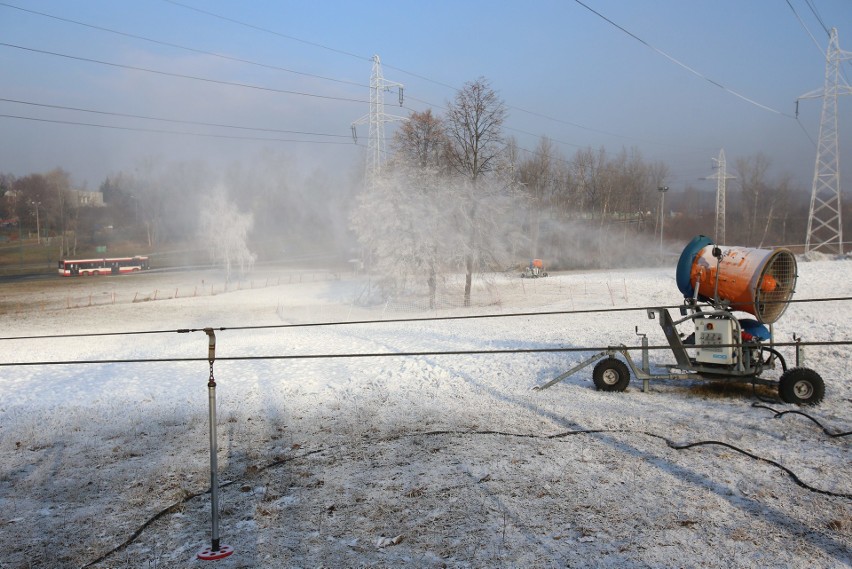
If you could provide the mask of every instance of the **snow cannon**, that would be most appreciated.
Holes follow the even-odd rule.
[[[648,334],[636,332],[642,338],[641,365],[636,361],[627,346],[610,346],[537,388],[546,389],[597,361],[591,378],[599,391],[625,391],[632,375],[642,380],[642,391],[647,391],[651,379],[686,380],[702,379],[717,382],[737,382],[755,385],[776,386],[781,401],[802,405],[817,405],[825,396],[825,382],[815,370],[800,366],[805,354],[797,338],[795,350],[795,367],[789,365],[772,338],[772,325],[784,312],[794,292],[797,276],[796,258],[786,249],[752,249],[739,247],[719,248],[707,237],[699,234],[685,247],[677,265],[676,282],[684,297],[679,316],[672,317],[669,307],[647,308],[648,319],[657,319],[676,363],[665,363],[666,373],[651,373]],[[779,364],[782,372],[777,379],[760,377],[764,371],[775,369]],[[739,318],[734,312],[749,312],[757,318]],[[678,326],[693,324],[694,331],[678,329]]]
[[[548,273],[545,271],[544,264],[542,259],[531,259],[529,266],[525,268],[524,272],[521,274],[521,278],[534,278],[547,277]]]
[[[676,281],[685,298],[692,298],[713,304],[718,307],[723,304],[731,310],[747,312],[755,316],[761,323],[771,324],[777,321],[785,311],[793,295],[797,278],[797,265],[794,255],[785,248],[763,249],[732,247],[721,249],[713,244],[710,238],[699,234],[686,246],[681,255],[677,266]]]

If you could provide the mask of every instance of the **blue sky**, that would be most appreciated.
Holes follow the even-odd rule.
[[[852,0],[582,0],[612,24],[576,1],[519,1],[345,2],[185,0],[2,0],[0,7],[0,98],[0,114],[33,119],[0,117],[0,171],[22,175],[63,167],[77,184],[96,188],[108,174],[132,170],[147,160],[205,160],[217,166],[271,152],[278,154],[294,169],[324,168],[349,178],[365,149],[351,143],[349,123],[366,114],[372,54],[381,56],[385,78],[405,84],[405,108],[399,109],[395,92],[387,95],[387,112],[402,114],[431,107],[438,114],[464,83],[485,76],[510,108],[506,133],[515,136],[522,148],[533,150],[540,136],[548,136],[568,159],[580,148],[638,149],[646,159],[668,163],[671,187],[713,188],[711,161],[723,147],[731,169],[737,159],[763,153],[773,161],[771,176],[790,174],[803,191],[810,192],[822,100],[802,101],[798,120],[794,117],[796,97],[823,87],[825,63],[816,43],[824,49],[828,40],[823,25],[838,28],[841,48],[852,49]],[[162,122],[21,104],[8,100],[187,121],[313,133],[309,136]],[[116,127],[286,139],[300,142],[242,140],[113,129],[46,121],[98,124]],[[839,99],[841,151],[852,149],[852,95]],[[852,163],[841,156],[844,188],[852,185]],[[701,78],[660,54],[659,50],[705,77]],[[233,61],[244,60],[299,73]],[[368,129],[361,127],[359,142],[364,143]],[[852,77],[852,65],[845,63],[846,76]],[[232,59],[212,57],[204,51],[225,55]],[[206,82],[164,73],[205,78]]]

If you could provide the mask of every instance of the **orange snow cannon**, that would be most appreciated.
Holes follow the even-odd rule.
[[[633,348],[610,346],[535,389],[547,389],[596,361],[591,380],[599,391],[625,391],[632,374],[642,381],[642,392],[647,391],[651,379],[726,381],[777,386],[779,398],[786,403],[818,405],[825,396],[825,382],[815,370],[800,366],[802,345],[796,344],[796,366],[789,369],[783,356],[772,342],[772,324],[782,316],[793,295],[797,279],[796,259],[788,249],[778,248],[771,250],[716,246],[709,237],[698,235],[685,247],[677,264],[676,283],[685,298],[676,321],[667,307],[647,308],[648,319],[657,319],[677,364],[665,364],[666,373],[651,373],[648,336],[635,331],[642,339],[641,366],[630,353]],[[766,370],[775,369],[778,363],[783,370],[778,380],[759,377]],[[688,335],[677,328],[686,322],[694,325],[694,332]],[[741,318],[733,312],[748,312],[757,318]]]
[[[521,278],[534,278],[547,277],[548,275],[544,268],[544,264],[542,259],[532,259],[529,265],[525,268],[523,273],[521,274]]]
[[[720,302],[728,303],[731,310],[741,311],[753,314],[761,323],[770,324],[776,322],[785,311],[794,292],[797,276],[797,264],[794,256],[788,249],[776,248],[771,250],[736,247],[720,248],[714,246],[708,237],[698,236],[691,241],[684,250],[678,263],[676,280],[679,288],[685,296],[716,304]]]

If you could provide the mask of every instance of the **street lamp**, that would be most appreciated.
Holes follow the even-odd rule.
[[[665,193],[670,189],[666,186],[660,186],[657,188],[660,193],[660,258],[662,261],[663,249],[663,240],[664,214],[664,199]]]
[[[40,232],[39,211],[39,207],[42,203],[35,201],[37,202],[31,202],[30,201],[31,205],[35,206],[36,219],[37,229],[37,243],[40,244]]]

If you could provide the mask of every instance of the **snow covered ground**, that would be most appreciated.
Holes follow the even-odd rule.
[[[236,551],[216,567],[849,567],[852,536],[852,475],[848,437],[831,438],[805,417],[756,408],[751,386],[723,389],[708,383],[657,381],[644,394],[635,380],[624,394],[595,391],[590,367],[545,391],[531,390],[592,354],[569,352],[486,355],[302,358],[216,361],[222,542]],[[475,308],[428,311],[412,299],[364,309],[352,301],[364,297],[365,280],[352,276],[265,270],[227,288],[216,273],[166,273],[2,285],[0,363],[185,358],[207,358],[207,337],[203,332],[177,333],[178,328],[226,327],[216,333],[217,357],[325,355],[639,345],[636,327],[656,346],[666,343],[658,324],[641,311],[284,328],[283,324],[675,305],[680,301],[672,269],[569,273],[533,280],[496,276],[474,291]],[[207,361],[2,366],[0,375],[0,567],[205,567],[195,555],[210,544]],[[852,402],[847,345],[808,348],[806,362],[826,379],[826,401],[806,411],[833,432],[850,430]],[[775,327],[776,341],[790,341],[794,332],[808,341],[851,339],[852,303],[839,301],[792,305]],[[852,264],[848,259],[800,262],[797,299],[852,296]],[[9,337],[129,331],[156,333],[13,340]],[[651,354],[654,368],[674,361],[670,351]],[[702,441],[724,442],[682,449],[672,447]],[[775,402],[766,405],[780,411],[799,408]],[[777,464],[744,455],[737,448]]]

